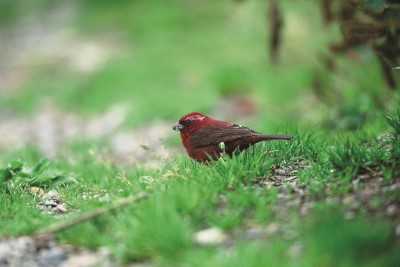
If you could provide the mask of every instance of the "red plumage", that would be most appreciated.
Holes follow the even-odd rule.
[[[183,116],[173,127],[174,130],[180,131],[181,140],[189,156],[199,162],[206,162],[212,159],[218,159],[222,153],[226,153],[230,156],[236,150],[241,151],[248,148],[252,144],[268,140],[289,140],[293,138],[292,136],[284,135],[265,135],[257,132],[247,127],[219,120],[214,119],[198,112],[192,112]]]

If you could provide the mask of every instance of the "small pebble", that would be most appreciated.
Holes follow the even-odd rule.
[[[50,190],[49,192],[45,194],[44,199],[48,199],[59,200],[60,198],[60,197],[59,193],[55,190]]]
[[[45,194],[44,190],[38,187],[31,187],[29,191],[30,191],[30,193],[34,194],[38,194],[43,197]]]
[[[36,205],[37,208],[41,211],[43,211],[45,208],[45,206],[41,205]]]
[[[62,248],[58,247],[53,247],[46,250],[41,251],[39,255],[39,261],[42,265],[43,266],[59,266],[62,262],[66,260],[68,256],[67,255],[66,253]]]
[[[108,194],[106,194],[103,196],[98,198],[99,201],[108,202],[110,201],[109,198]]]
[[[342,201],[343,204],[345,205],[349,205],[355,201],[355,200],[354,196],[350,195],[346,196],[345,196]]]
[[[345,218],[346,220],[350,220],[354,218],[355,217],[355,213],[353,211],[349,211],[345,213]]]
[[[223,231],[218,228],[211,228],[203,230],[202,230],[196,233],[195,235],[195,239],[198,244],[203,245],[215,245],[220,244],[227,240],[227,236],[223,233]]]
[[[44,204],[47,206],[56,207],[58,204],[56,201],[52,200],[46,200]]]
[[[92,253],[83,253],[75,255],[74,255],[70,257],[59,265],[57,266],[64,267],[80,267],[99,266],[103,266],[100,261],[103,259],[98,259],[97,255]]]
[[[300,204],[299,211],[300,216],[304,216],[308,215],[310,205],[308,204],[310,203],[303,203],[301,206]]]
[[[245,233],[245,238],[248,239],[254,239],[263,238],[265,235],[265,231],[264,233],[263,229],[255,227],[255,228],[248,229]]]
[[[299,243],[296,243],[289,247],[289,248],[287,252],[289,257],[294,258],[295,258],[299,257],[303,249],[303,245]]]
[[[400,224],[398,224],[395,229],[395,235],[398,237],[400,237]]]
[[[64,213],[68,211],[67,210],[64,203],[60,203],[62,204],[59,204],[56,206],[57,210]]]
[[[394,204],[389,205],[386,209],[386,215],[390,216],[395,215],[397,208],[398,207]]]
[[[278,232],[280,229],[280,227],[278,223],[273,222],[269,224],[266,229],[267,234],[272,235],[278,233]]]

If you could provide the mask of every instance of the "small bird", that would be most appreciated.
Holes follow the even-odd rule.
[[[265,135],[257,132],[247,127],[232,123],[214,119],[198,112],[191,112],[180,118],[180,119],[172,128],[173,130],[180,131],[181,140],[189,156],[199,162],[207,162],[211,160],[216,160],[224,154],[232,155],[235,150],[242,151],[246,149],[251,145],[262,141],[271,140],[290,140],[294,137],[286,135]]]

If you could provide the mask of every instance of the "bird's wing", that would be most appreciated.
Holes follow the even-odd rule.
[[[195,132],[191,137],[191,142],[193,146],[198,148],[213,145],[217,145],[222,142],[224,143],[252,136],[259,135],[259,133],[254,131],[250,128],[235,124],[230,125],[221,127],[221,125],[209,124],[210,125],[205,125]]]

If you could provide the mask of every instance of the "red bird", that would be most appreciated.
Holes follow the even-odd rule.
[[[217,160],[224,152],[231,156],[233,152],[237,149],[241,151],[248,148],[252,144],[268,140],[289,140],[293,138],[292,136],[284,135],[265,135],[257,132],[247,127],[219,120],[214,119],[198,112],[192,112],[183,116],[172,128],[173,130],[180,131],[181,140],[189,156],[199,162],[206,162],[212,159]]]

